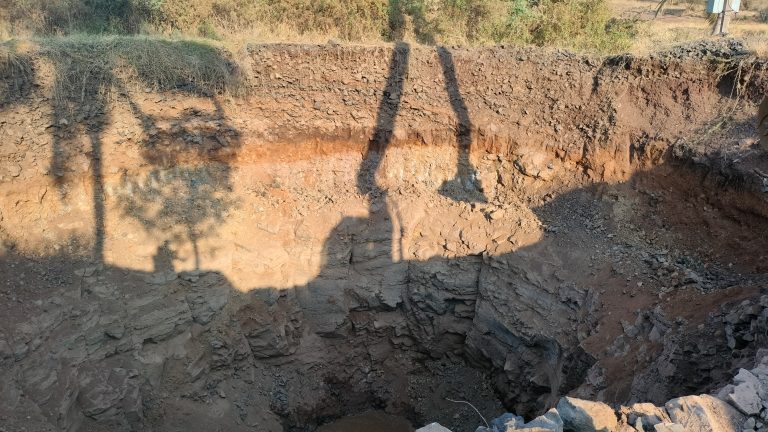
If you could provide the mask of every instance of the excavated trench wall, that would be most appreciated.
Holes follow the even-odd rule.
[[[62,88],[59,76],[77,61],[53,63],[33,54],[3,69],[0,120],[0,231],[3,240],[0,339],[0,417],[7,425],[72,430],[211,430],[311,430],[325,420],[375,407],[408,417],[415,422],[438,420],[458,431],[478,421],[444,398],[470,399],[491,416],[507,409],[532,415],[570,391],[615,402],[669,397],[684,391],[706,391],[721,381],[734,360],[723,357],[731,340],[721,335],[686,355],[685,372],[693,377],[681,383],[663,373],[680,358],[658,338],[687,331],[692,321],[702,333],[722,324],[707,314],[729,301],[755,298],[759,290],[748,276],[764,273],[766,263],[755,255],[763,248],[766,210],[760,175],[718,164],[713,152],[697,141],[682,147],[681,140],[709,132],[725,112],[742,122],[727,144],[750,146],[748,119],[768,81],[765,62],[727,52],[704,57],[699,48],[645,58],[627,56],[604,59],[518,48],[432,49],[401,44],[394,47],[252,45],[230,75],[248,89],[245,95],[209,93],[181,77],[174,89],[159,88],[138,70],[112,71],[113,91],[102,92],[85,78],[81,88]],[[679,320],[657,303],[670,290],[705,300],[701,314]],[[705,201],[710,213],[680,213]],[[696,221],[710,224],[711,230],[696,237]],[[754,349],[756,341],[742,338],[740,348]]]

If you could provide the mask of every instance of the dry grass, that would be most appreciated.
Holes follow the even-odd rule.
[[[632,52],[639,54],[644,54],[667,49],[679,44],[696,40],[711,38],[711,27],[705,20],[701,22],[689,22],[672,24],[653,22],[642,23],[638,27],[638,35],[632,43]],[[768,32],[762,29],[763,25],[755,24],[748,24],[743,26],[735,21],[732,25],[731,37],[737,38],[744,41],[748,48],[754,51],[757,55],[768,56]]]
[[[170,40],[156,37],[136,36],[79,36],[40,38],[26,43],[22,50],[18,41],[0,42],[0,76],[7,78],[1,81],[7,83],[9,76],[15,76],[31,70],[31,58],[39,58],[50,66],[53,72],[54,96],[62,106],[89,98],[103,100],[115,90],[129,84],[159,90],[176,90],[198,95],[208,95],[225,93],[234,94],[242,93],[246,87],[238,65],[227,50],[203,41],[185,40]]]
[[[28,51],[28,43],[14,41],[12,42],[0,43],[0,105],[7,103],[30,89],[29,83],[31,83],[33,75],[32,57]]]
[[[631,23],[617,23],[609,14],[604,0],[231,0],[5,0],[7,7],[0,9],[0,34],[17,37],[30,37],[43,35],[94,34],[125,34],[148,33],[177,38],[201,37],[222,41],[277,41],[324,42],[331,38],[354,42],[375,42],[405,40],[428,44],[453,44],[476,45],[499,43],[535,44],[601,52],[624,51],[628,46],[632,32]]]
[[[679,0],[668,3],[664,13],[653,19],[658,2],[654,0],[610,0],[609,5],[614,15],[639,20],[638,31],[631,45],[632,52],[643,54],[665,49],[686,42],[710,38],[712,27],[705,12],[704,2],[691,0]],[[747,46],[761,56],[768,56],[768,23],[763,20],[761,13],[768,10],[768,0],[752,0],[743,2],[742,10],[730,26],[730,36],[743,40]]]
[[[246,87],[235,58],[249,42],[301,42],[326,43],[330,38],[368,44],[401,39],[414,43],[479,45],[499,43],[530,44],[601,53],[631,51],[641,54],[667,48],[680,43],[708,37],[710,29],[699,0],[679,0],[670,4],[681,13],[651,19],[657,0],[538,0],[535,4],[528,0],[344,0],[87,0],[5,0],[10,6],[0,9],[0,34],[25,35],[35,42],[34,50],[51,64],[54,71],[57,94],[70,99],[84,96],[86,92],[110,93],[118,82],[130,82],[157,89],[177,89],[199,94],[241,93]],[[768,23],[758,22],[759,14],[754,10],[732,24],[733,35],[743,39],[759,54],[768,56]],[[0,44],[0,73],[21,73],[30,63],[17,42]],[[161,32],[155,36],[109,34],[136,31]],[[768,6],[768,0],[750,0],[745,3],[756,9]],[[99,34],[77,33],[63,37],[59,34],[92,30]],[[4,93],[15,91],[9,84],[5,84]],[[99,6],[98,13],[88,14],[89,9]]]

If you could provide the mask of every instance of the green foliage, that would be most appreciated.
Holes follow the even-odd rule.
[[[626,50],[629,46],[635,30],[632,22],[612,19],[604,3],[592,0],[541,0],[539,7],[539,18],[531,32],[532,42],[538,45],[546,45],[563,46],[579,49],[592,49],[603,52]]]

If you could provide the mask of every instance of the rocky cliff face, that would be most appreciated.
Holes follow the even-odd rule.
[[[0,295],[1,424],[8,430],[312,430],[329,419],[375,407],[421,422],[436,420],[459,431],[477,423],[468,409],[445,399],[469,399],[490,417],[509,410],[534,418],[567,394],[613,402],[664,401],[677,395],[714,390],[761,345],[759,295],[765,280],[766,207],[762,157],[752,150],[757,94],[767,87],[764,61],[704,47],[647,58],[594,59],[565,53],[506,48],[472,49],[277,45],[252,47],[231,74],[247,90],[244,95],[209,93],[183,80],[171,90],[130,68],[110,72],[110,89],[61,85],[61,70],[71,63],[52,63],[43,53],[30,55],[23,67],[4,68],[0,138],[0,232],[3,242]],[[734,119],[723,132],[712,128],[725,111]],[[720,57],[700,58],[701,48]]]

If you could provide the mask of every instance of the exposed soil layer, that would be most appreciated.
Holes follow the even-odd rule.
[[[447,399],[470,401],[489,419],[507,410],[533,417],[567,394],[619,404],[637,401],[661,403],[677,395],[715,391],[766,344],[762,302],[768,265],[768,160],[756,146],[754,118],[758,98],[768,90],[768,63],[743,54],[736,43],[698,45],[647,58],[622,57],[595,59],[566,53],[502,47],[475,49],[269,45],[249,48],[245,71],[232,63],[232,79],[240,79],[246,95],[210,94],[179,77],[174,89],[159,88],[138,69],[110,71],[111,89],[100,88],[89,74],[80,85],[63,85],[61,75],[83,58],[53,64],[43,55],[30,54],[23,64],[0,68],[0,177],[0,430],[312,431],[338,417],[375,410],[406,418],[414,425],[437,421],[455,431],[473,430],[479,419],[470,407]]]

